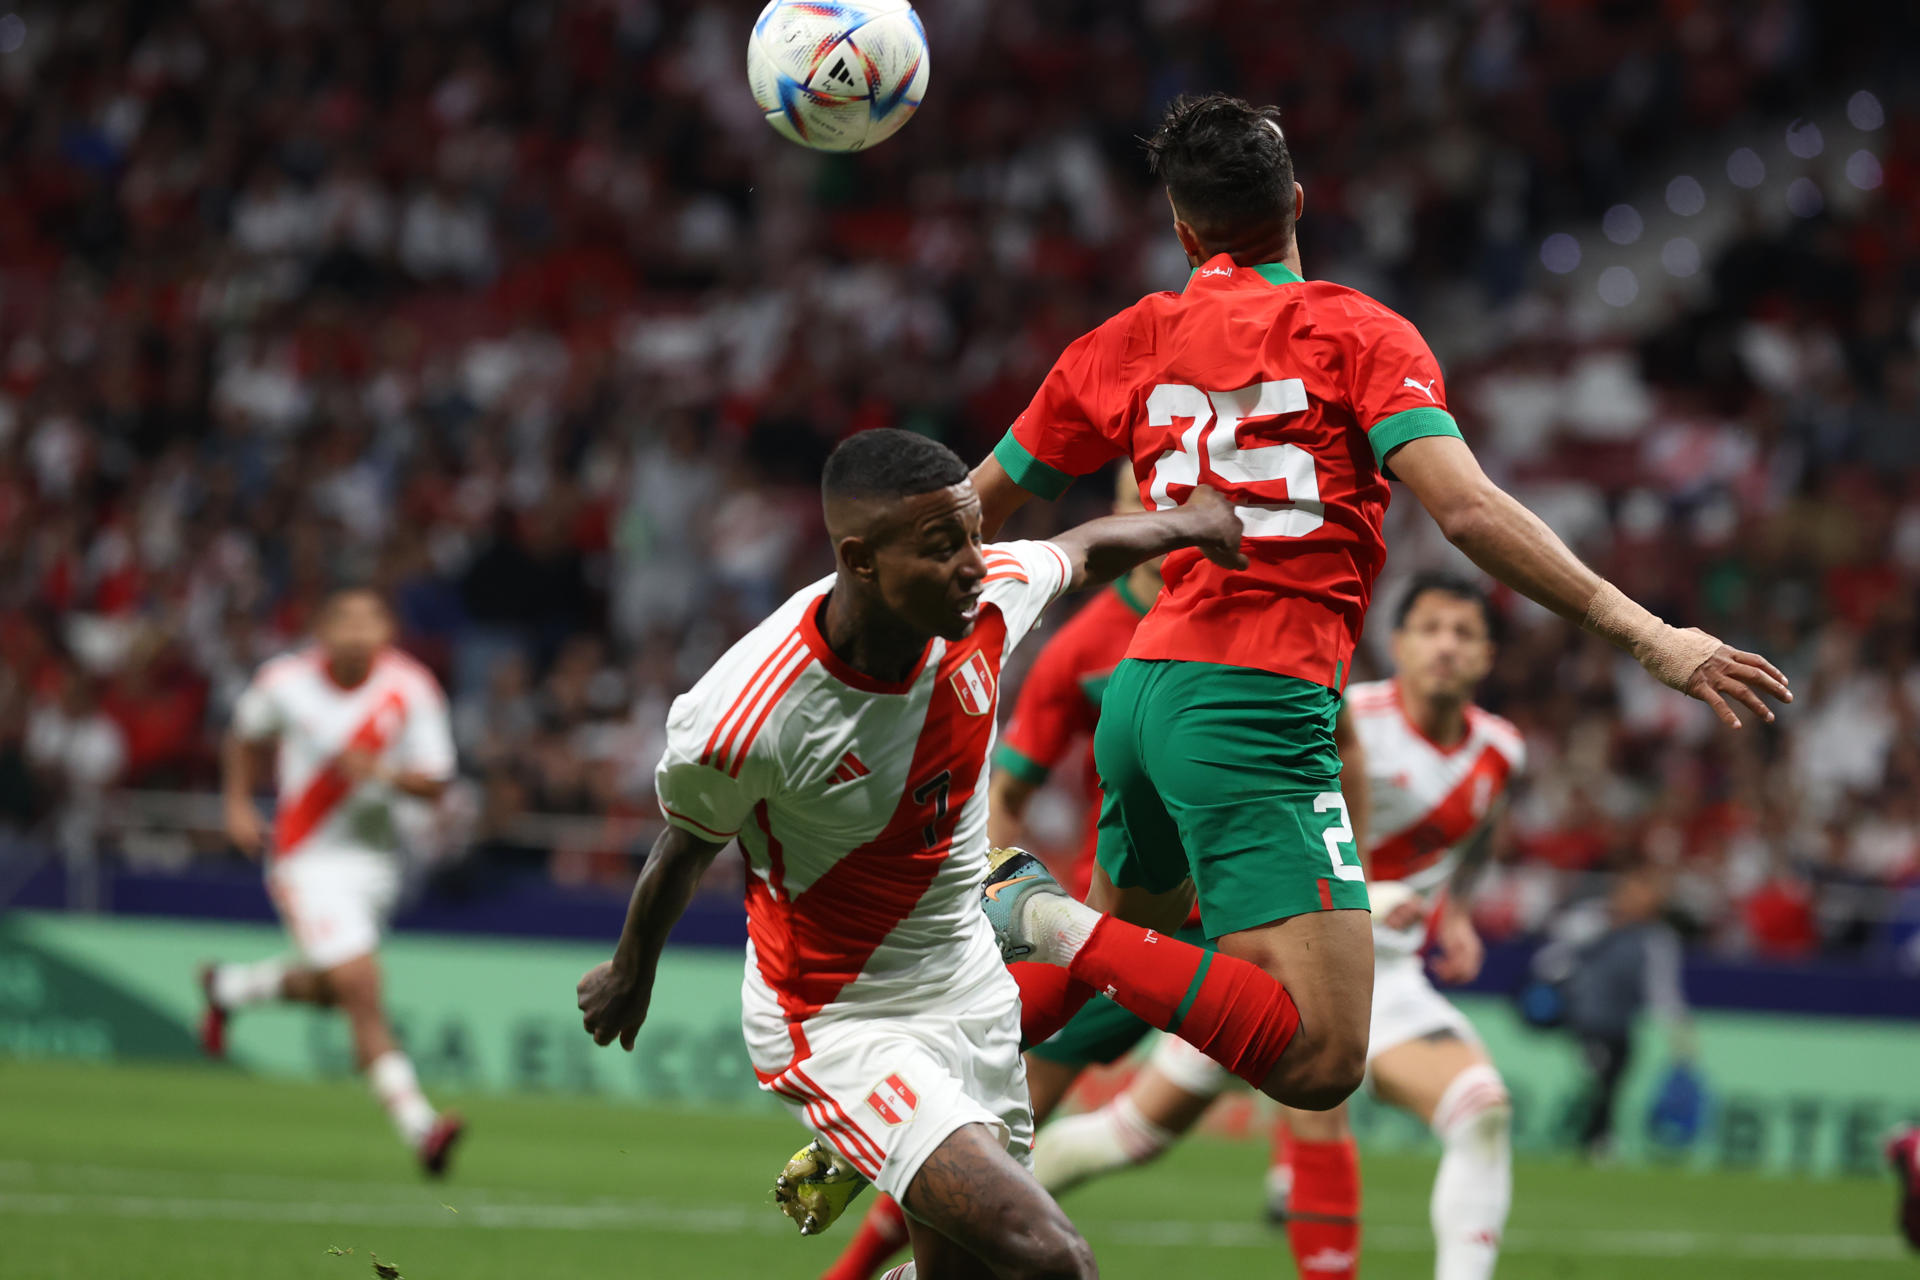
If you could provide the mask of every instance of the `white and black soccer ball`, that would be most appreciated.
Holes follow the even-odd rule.
[[[921,103],[929,80],[929,56],[923,26],[907,0],[770,0],[754,24],[748,47],[748,77],[751,90],[770,126],[790,140],[813,149],[834,152],[860,151],[878,144],[902,127]]]

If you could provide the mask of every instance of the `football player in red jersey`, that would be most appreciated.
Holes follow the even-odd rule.
[[[1656,679],[1707,703],[1734,728],[1737,704],[1770,721],[1761,693],[1788,702],[1786,679],[1765,659],[1662,621],[1587,568],[1540,520],[1485,477],[1448,412],[1441,368],[1412,324],[1356,290],[1305,278],[1295,226],[1304,204],[1276,111],[1214,94],[1175,101],[1148,147],[1152,166],[1166,184],[1176,233],[1194,271],[1184,291],[1151,294],[1069,346],[1004,439],[972,475],[989,536],[1028,497],[1056,498],[1075,477],[1127,458],[1148,506],[1170,510],[1203,485],[1225,493],[1243,519],[1248,567],[1228,570],[1187,551],[1167,557],[1164,590],[1109,684],[1095,749],[1105,793],[1092,905],[1157,930],[1177,930],[1195,897],[1220,954],[1253,962],[1276,984],[1235,997],[1273,1003],[1275,1036],[1200,1047],[1283,1103],[1315,1110],[1337,1106],[1362,1080],[1374,969],[1366,889],[1341,788],[1333,728],[1374,580],[1382,564],[1388,469],[1411,488],[1451,541],[1492,576],[1633,655]],[[1056,910],[1026,883],[1002,930],[1012,947],[1041,962],[1076,955],[1077,932],[1057,948],[1047,930]],[[1064,1022],[1092,993],[1084,981],[1023,985],[1028,1036]]]

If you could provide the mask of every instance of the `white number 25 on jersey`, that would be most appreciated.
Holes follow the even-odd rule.
[[[1288,493],[1287,500],[1236,506],[1247,538],[1301,537],[1324,525],[1324,513],[1314,461],[1307,451],[1291,443],[1241,448],[1235,434],[1245,422],[1303,412],[1309,407],[1301,378],[1256,383],[1233,391],[1204,391],[1190,384],[1159,384],[1147,397],[1149,425],[1170,426],[1178,419],[1190,420],[1176,447],[1163,452],[1155,463],[1149,478],[1149,501],[1160,511],[1178,505],[1168,492],[1172,485],[1195,486],[1202,482],[1200,461],[1203,450],[1212,472],[1229,485],[1246,485],[1285,481]]]

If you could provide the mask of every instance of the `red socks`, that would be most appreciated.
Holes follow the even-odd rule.
[[[1022,1049],[1031,1048],[1047,1040],[1070,1020],[1093,996],[1093,987],[1073,979],[1066,967],[1034,962],[1016,962],[1007,966],[1019,987],[1022,1005]]]
[[[831,1268],[822,1276],[822,1280],[870,1280],[888,1259],[908,1244],[908,1232],[903,1212],[893,1199],[877,1192],[876,1198],[855,1236]]]
[[[1360,1244],[1360,1186],[1357,1149],[1352,1137],[1337,1142],[1311,1142],[1295,1137],[1291,1141],[1290,1159],[1293,1172],[1287,1229],[1298,1272],[1306,1280],[1353,1280],[1357,1273]]]
[[[1174,1033],[1257,1088],[1262,1088],[1299,1026],[1298,1012],[1284,987],[1254,964],[1170,938],[1110,916],[1104,916],[1065,970],[1074,979],[1087,984],[1157,1028]]]

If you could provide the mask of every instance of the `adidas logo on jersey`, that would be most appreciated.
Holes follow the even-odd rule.
[[[851,750],[843,755],[831,777],[829,787],[855,781],[869,775],[870,771]]]

